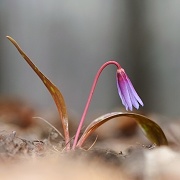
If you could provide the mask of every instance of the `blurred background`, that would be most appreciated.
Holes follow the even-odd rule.
[[[28,101],[38,108],[42,109],[55,108],[52,98],[40,80],[19,54],[15,48],[5,37],[7,35],[12,36],[43,73],[57,85],[64,96],[69,112],[75,113],[78,119],[81,116],[95,75],[101,65],[105,62],[111,59],[118,61],[126,71],[145,105],[140,111],[160,114],[165,116],[176,117],[180,116],[180,109],[179,105],[180,101],[180,33],[180,0],[159,0],[155,1],[143,0],[93,0],[89,1],[79,0],[53,0],[49,1],[39,0],[23,1],[25,0],[0,0],[0,92],[1,96],[13,96],[22,98]],[[115,110],[113,109],[125,110],[117,93],[115,77],[116,70],[116,66],[109,66],[103,72],[99,80],[88,115],[88,117],[95,114],[99,115]]]

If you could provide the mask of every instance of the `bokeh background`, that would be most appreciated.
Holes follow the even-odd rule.
[[[54,108],[55,106],[50,95],[42,83],[36,75],[22,58],[14,47],[4,36],[10,35],[19,43],[22,48],[45,75],[51,79],[59,88],[63,94],[69,111],[75,112],[78,118],[81,116],[95,75],[99,67],[108,60],[112,59],[118,61],[126,71],[143,101],[145,105],[141,110],[145,112],[161,114],[165,116],[174,117],[179,117],[180,113],[180,94],[180,0],[158,0],[154,1],[146,0],[93,0],[89,1],[83,0],[53,0],[49,1],[41,0],[33,0],[29,1],[19,0],[0,0],[0,92],[1,96],[13,96],[20,97],[27,100],[35,106],[42,109]],[[109,112],[115,109],[124,109],[118,96],[115,79],[116,66],[109,66],[103,72],[101,76],[92,101],[88,116]]]

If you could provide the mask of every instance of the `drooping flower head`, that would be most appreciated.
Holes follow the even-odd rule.
[[[133,86],[130,80],[125,72],[123,68],[119,68],[117,71],[116,80],[117,78],[117,86],[119,95],[122,101],[122,103],[125,107],[127,111],[128,109],[132,111],[133,110],[133,106],[137,109],[139,109],[139,104],[143,106],[144,105],[141,99],[138,95]]]

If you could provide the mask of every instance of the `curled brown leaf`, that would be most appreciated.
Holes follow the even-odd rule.
[[[81,137],[78,142],[77,147],[81,147],[87,138],[100,126],[108,121],[113,119],[117,117],[121,117],[124,116],[133,118],[137,123],[145,135],[150,141],[158,146],[163,145],[168,145],[168,142],[164,133],[158,124],[148,118],[148,117],[140,115],[141,114],[131,113],[117,112],[113,112],[101,116],[90,123],[90,124],[86,129]]]

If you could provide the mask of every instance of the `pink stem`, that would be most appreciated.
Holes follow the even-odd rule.
[[[84,121],[89,107],[92,97],[93,94],[97,83],[99,77],[104,68],[109,65],[112,64],[116,65],[119,70],[122,67],[115,61],[111,61],[113,60],[109,61],[103,64],[99,70],[98,71],[96,75],[91,89],[86,105],[82,116],[77,130],[74,141],[72,148],[74,150],[77,144],[77,143],[79,136],[79,135],[81,131],[82,126]]]

